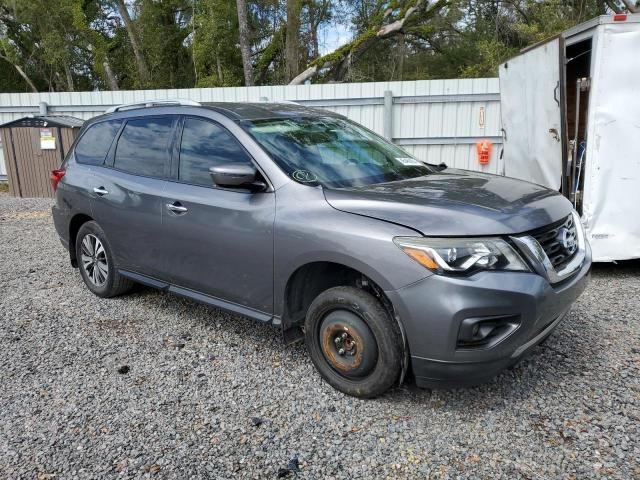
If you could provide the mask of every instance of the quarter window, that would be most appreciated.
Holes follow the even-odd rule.
[[[122,124],[122,120],[110,120],[91,125],[81,138],[75,148],[75,155],[76,161],[83,164],[96,165],[102,165],[114,139]]]
[[[211,167],[222,164],[234,163],[251,164],[251,159],[236,139],[226,130],[222,127],[209,121],[187,118],[184,123],[181,143],[179,169],[178,175],[180,180],[189,183],[207,186],[212,186],[212,180],[209,173]]]
[[[114,167],[127,172],[135,174],[156,177],[164,177],[169,160],[169,147],[174,119],[170,117],[159,118],[151,117],[128,120],[118,142],[115,155]]]

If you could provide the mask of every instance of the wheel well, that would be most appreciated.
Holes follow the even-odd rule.
[[[353,286],[367,291],[379,300],[387,311],[391,320],[397,322],[402,338],[403,350],[403,368],[399,383],[403,381],[409,370],[409,350],[403,325],[392,304],[382,289],[376,283],[360,272],[344,265],[330,262],[314,262],[298,268],[290,277],[285,288],[284,311],[282,329],[285,343],[292,343],[303,338],[302,329],[309,306],[318,295],[329,288],[340,286]]]
[[[300,326],[304,324],[307,310],[314,299],[321,293],[330,288],[340,286],[352,286],[366,290],[376,296],[386,308],[391,308],[391,304],[380,287],[359,271],[341,264],[329,262],[314,262],[298,268],[290,277],[285,288],[284,311],[283,319],[285,328]]]
[[[83,214],[76,214],[71,220],[69,226],[69,250],[71,263],[74,268],[78,266],[77,262],[76,253],[76,237],[79,230],[82,225],[87,222],[93,220],[90,216]]]

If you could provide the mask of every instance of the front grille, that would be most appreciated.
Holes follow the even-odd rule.
[[[542,247],[550,261],[556,270],[562,267],[575,255],[578,250],[578,243],[576,227],[574,223],[573,216],[569,215],[568,217],[553,224],[536,230],[530,233],[539,243]]]

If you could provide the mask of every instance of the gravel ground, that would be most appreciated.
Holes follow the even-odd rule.
[[[640,478],[640,262],[595,267],[592,284],[554,335],[530,357],[486,386],[450,391],[428,391],[405,385],[376,400],[363,401],[342,395],[324,383],[316,373],[301,344],[284,348],[275,329],[167,294],[144,288],[122,298],[103,300],[91,295],[70,263],[51,225],[49,199],[14,199],[0,193],[0,478],[56,479],[77,478],[277,478],[376,478]]]

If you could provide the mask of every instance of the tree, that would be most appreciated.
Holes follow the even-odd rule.
[[[306,4],[306,13],[307,19],[305,23],[308,25],[308,40],[306,43],[309,47],[309,53],[307,61],[319,57],[319,48],[318,31],[321,25],[326,23],[331,19],[333,12],[332,4],[331,0],[309,0]]]
[[[235,3],[227,0],[202,0],[199,4],[195,20],[195,32],[192,42],[193,61],[198,72],[197,86],[204,87],[235,86],[241,86],[244,76],[242,58],[235,42],[228,40],[239,38],[238,20],[236,7]]]
[[[139,78],[142,85],[146,85],[149,81],[149,70],[139,42],[139,35],[136,27],[130,17],[125,0],[115,0],[115,4],[120,16],[124,22],[129,39],[136,61]]]
[[[300,26],[301,0],[286,0],[286,23],[285,70],[285,81],[290,81],[296,76],[298,72],[300,34],[299,30]]]
[[[327,75],[335,80],[340,80],[344,78],[353,62],[377,42],[402,33],[409,33],[411,30],[404,30],[411,25],[417,25],[428,21],[448,3],[444,0],[432,3],[427,0],[410,0],[400,1],[392,3],[400,8],[384,8],[387,2],[378,2],[379,9],[372,14],[369,22],[370,26],[349,43],[328,54],[313,61],[306,70],[292,80],[290,84],[301,84],[321,73],[323,69],[327,70]]]
[[[638,2],[632,0],[221,0],[0,0],[0,91],[46,91],[255,85],[333,81],[338,82],[494,76],[500,63],[523,48],[603,13],[636,11]],[[332,24],[348,27],[350,39],[331,52],[323,52],[322,36],[335,31]]]
[[[253,85],[253,69],[251,56],[250,37],[250,32],[248,24],[248,17],[246,0],[236,0],[239,31],[239,43],[241,52],[245,83],[246,87]]]
[[[184,86],[192,87],[194,83],[192,52],[188,45],[188,40],[192,32],[191,24],[193,9],[191,0],[164,0],[160,1],[140,1],[137,8],[138,14],[136,21],[136,26],[141,35],[140,45],[144,54],[149,71],[148,86],[152,88],[178,88]]]
[[[9,39],[9,32],[16,29],[15,10],[13,13],[4,5],[0,4],[0,19],[2,19],[2,23],[0,26],[0,60],[13,67],[21,79],[27,83],[32,92],[38,92],[38,89],[24,69],[20,64],[21,56],[17,45]],[[2,77],[3,82],[13,80],[10,84],[16,84],[16,79],[7,74],[5,69],[1,70],[6,73]]]

